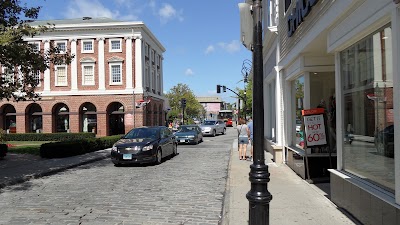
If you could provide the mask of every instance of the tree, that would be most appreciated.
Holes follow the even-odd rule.
[[[185,121],[187,121],[187,118],[191,119],[195,117],[198,117],[204,113],[204,108],[197,100],[195,96],[188,86],[189,85],[178,83],[177,85],[173,87],[167,92],[166,97],[168,98],[171,110],[170,110],[169,114],[169,118],[172,119],[178,118],[182,115],[181,99],[184,98],[186,99],[185,116]]]
[[[240,110],[242,111],[240,116],[242,117],[242,116],[246,118],[247,116],[251,116],[252,115],[252,111],[253,105],[252,106],[253,88],[253,82],[251,78],[248,78],[248,81],[243,89],[241,89],[237,87],[236,90],[236,91],[242,98],[240,98],[241,101],[244,107],[245,104],[245,107]],[[247,101],[243,102],[243,98],[245,98],[246,100]],[[242,112],[244,111],[245,108],[246,110],[246,112]]]
[[[35,36],[45,32],[50,32],[54,30],[54,25],[40,26],[33,27],[28,24],[37,18],[41,7],[27,7],[25,3],[23,6],[19,0],[2,0],[0,3],[0,63],[4,70],[1,74],[0,96],[0,100],[6,99],[8,100],[12,99],[17,101],[22,100],[33,100],[38,99],[39,94],[35,93],[35,89],[39,82],[35,74],[42,72],[49,68],[51,64],[69,64],[74,56],[68,52],[64,54],[57,54],[61,52],[51,42],[49,49],[45,51],[36,49],[36,45],[31,44],[24,40],[24,38]]]

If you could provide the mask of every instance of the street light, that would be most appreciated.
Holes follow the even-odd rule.
[[[268,171],[268,167],[265,163],[264,148],[264,122],[263,83],[263,70],[262,39],[262,0],[252,0],[252,7],[241,7],[241,4],[247,4],[245,3],[240,3],[239,7],[241,10],[241,21],[242,19],[242,15],[246,15],[245,20],[250,12],[244,11],[244,10],[252,8],[253,24],[241,24],[241,27],[245,27],[249,26],[253,27],[253,43],[243,42],[246,47],[252,49],[253,53],[253,119],[253,139],[254,143],[253,152],[254,154],[253,163],[250,167],[249,179],[251,183],[251,190],[246,195],[249,202],[249,225],[264,225],[269,224],[269,204],[272,199],[272,195],[268,192],[268,183],[270,179],[270,175]],[[241,34],[243,37],[252,35],[245,34],[242,30]],[[242,40],[246,40],[244,37]]]

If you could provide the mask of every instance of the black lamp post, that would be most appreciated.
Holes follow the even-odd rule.
[[[249,179],[251,183],[251,189],[246,196],[249,202],[249,225],[264,225],[269,224],[269,203],[272,199],[272,195],[268,192],[268,183],[270,179],[270,175],[268,171],[268,167],[265,163],[264,148],[263,150],[264,142],[264,118],[263,111],[264,113],[263,90],[263,77],[262,34],[262,22],[261,18],[262,14],[262,0],[253,0],[253,79],[253,137],[254,143],[253,152],[254,154],[253,163],[250,167]]]

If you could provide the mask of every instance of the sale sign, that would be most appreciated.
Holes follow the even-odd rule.
[[[305,139],[308,147],[314,146],[325,145],[327,144],[327,137],[326,139],[324,120],[323,114],[319,114],[317,115],[312,115],[304,116],[304,117]]]

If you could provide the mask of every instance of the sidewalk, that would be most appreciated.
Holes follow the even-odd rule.
[[[348,215],[339,210],[327,197],[329,194],[329,183],[323,184],[310,184],[302,179],[287,166],[283,164],[277,165],[272,160],[272,155],[266,151],[266,163],[269,167],[270,181],[268,184],[268,190],[273,197],[270,203],[270,225],[320,225],[359,224],[351,219]],[[249,177],[251,161],[243,161],[239,160],[237,148],[237,139],[232,146],[225,200],[223,212],[223,225],[239,225],[248,224],[249,203],[246,197],[247,192],[249,192],[251,187]],[[250,146],[248,146],[247,156],[250,154]]]

